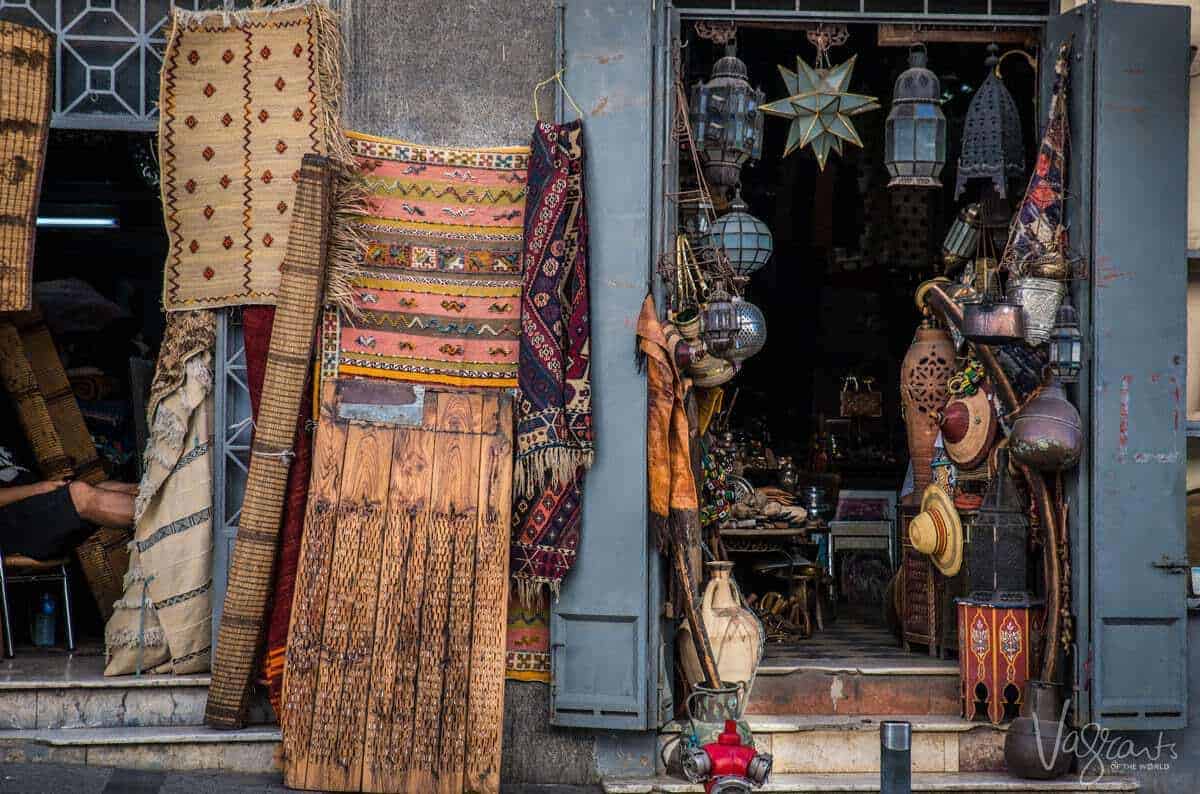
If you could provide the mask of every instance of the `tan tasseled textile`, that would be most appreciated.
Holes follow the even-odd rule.
[[[182,674],[206,671],[210,666],[213,527],[212,511],[213,371],[215,325],[213,312],[198,311],[170,314],[148,405],[150,436],[145,457],[145,469],[135,504],[135,529],[124,593],[105,628],[107,675],[131,674],[139,670]]]

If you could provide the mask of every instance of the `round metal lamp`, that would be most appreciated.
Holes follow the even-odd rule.
[[[737,57],[734,44],[727,44],[725,56],[715,62],[710,81],[696,84],[692,87],[689,117],[701,160],[705,165],[705,173],[710,183],[723,187],[732,187],[739,181],[741,168],[748,161],[758,159],[761,154],[763,117],[758,108],[765,98],[764,92],[750,86],[746,64]]]
[[[773,248],[773,236],[766,224],[748,212],[748,205],[742,200],[739,189],[730,204],[730,211],[716,220],[711,226],[710,239],[712,246],[723,248],[736,274],[746,278],[762,267],[770,258]]]
[[[914,48],[909,53],[909,68],[898,77],[895,84],[892,107],[885,124],[885,163],[890,176],[889,187],[905,187],[936,188],[941,186],[940,175],[946,159],[947,139],[947,123],[941,108],[941,85],[936,75],[926,67],[927,55],[922,44],[920,49]]]
[[[989,180],[999,197],[1007,197],[1007,180],[1019,178],[1024,175],[1025,164],[1019,111],[1013,98],[1005,86],[997,69],[1000,59],[997,46],[993,44],[988,47],[987,76],[968,108],[965,120],[954,198],[959,199],[969,179]]]

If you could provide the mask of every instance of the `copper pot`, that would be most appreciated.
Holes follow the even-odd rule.
[[[1060,471],[1072,468],[1078,463],[1083,447],[1084,437],[1080,415],[1075,407],[1067,398],[1063,387],[1055,377],[1051,377],[1038,394],[1016,413],[1009,441],[1010,454],[1017,460],[1039,471]]]
[[[1025,334],[1025,324],[1021,305],[1003,300],[991,300],[984,298],[979,300],[964,303],[961,331],[966,338],[974,342],[991,345],[1004,344],[1023,341]]]
[[[1060,725],[1064,715],[1061,708],[1062,700],[1056,684],[1039,681],[1029,681],[1020,717],[1013,721],[1006,732],[1004,744],[1004,756],[1008,772],[1020,778],[1046,780],[1059,778],[1069,770],[1074,756],[1058,745]]]

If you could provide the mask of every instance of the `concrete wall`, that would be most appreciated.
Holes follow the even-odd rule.
[[[350,129],[432,145],[485,146],[528,144],[533,127],[532,86],[554,72],[556,15],[553,0],[462,0],[452,3],[429,0],[342,0],[339,5],[349,51],[344,116]],[[507,784],[550,783],[584,785],[598,783],[610,739],[588,732],[551,728],[549,686],[537,683],[507,682],[501,781]],[[542,96],[543,114],[553,110],[553,90],[546,89]]]

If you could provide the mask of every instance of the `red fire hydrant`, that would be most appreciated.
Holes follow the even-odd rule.
[[[751,790],[764,784],[771,770],[773,761],[771,755],[759,752],[752,746],[742,744],[735,720],[726,720],[724,730],[719,736],[717,741],[684,753],[681,760],[685,776],[693,783],[705,783],[706,794],[748,794]]]

